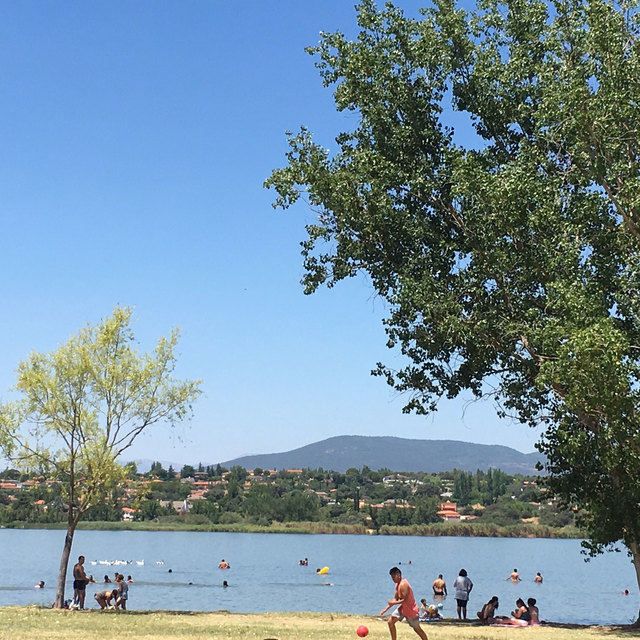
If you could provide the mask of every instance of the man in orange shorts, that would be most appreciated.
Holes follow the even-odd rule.
[[[391,640],[396,640],[397,636],[396,623],[405,619],[408,623],[422,640],[428,640],[426,633],[422,629],[419,622],[419,610],[410,584],[407,579],[402,578],[402,573],[398,567],[393,567],[389,572],[391,578],[396,585],[394,597],[388,601],[388,606],[380,612],[379,616],[383,616],[390,608],[395,607],[388,621]]]

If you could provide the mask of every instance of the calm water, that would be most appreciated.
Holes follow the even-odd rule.
[[[94,607],[93,592],[103,588],[101,580],[105,573],[131,574],[135,582],[129,589],[129,607],[135,609],[231,610],[241,612],[304,610],[376,614],[394,591],[387,569],[400,562],[418,597],[428,597],[432,580],[441,572],[450,585],[461,567],[465,567],[474,583],[468,612],[474,614],[493,594],[500,596],[500,612],[508,615],[517,596],[537,598],[542,618],[557,621],[595,623],[625,623],[634,619],[639,603],[632,566],[624,554],[609,554],[585,564],[578,541],[564,540],[294,535],[184,532],[113,532],[81,531],[76,534],[72,557],[85,554],[87,574],[93,574],[99,584],[87,586],[87,606]],[[37,603],[46,605],[53,601],[57,568],[65,532],[38,530],[0,530],[0,564],[3,568],[3,584],[0,588],[0,605]],[[92,560],[132,560],[132,564],[121,567],[92,564]],[[505,579],[516,566],[524,579],[520,585],[513,585]],[[451,597],[445,603],[444,616],[455,615],[455,604]],[[216,566],[223,557],[231,563],[231,571],[219,571]],[[331,569],[329,576],[316,576],[315,568],[328,565]],[[543,585],[533,584],[535,572],[540,570],[546,579]],[[33,585],[40,579],[47,581],[45,590],[33,590]],[[297,561],[308,556],[310,567],[299,567]],[[632,590],[628,598],[621,594],[625,588]],[[229,589],[222,589],[223,578],[229,582]],[[135,561],[145,560],[141,567]]]

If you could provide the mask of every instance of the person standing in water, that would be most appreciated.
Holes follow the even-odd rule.
[[[405,619],[409,625],[422,640],[428,640],[427,635],[421,627],[419,620],[419,609],[416,602],[412,588],[408,581],[402,577],[401,570],[397,567],[392,567],[389,572],[390,577],[396,586],[393,598],[389,600],[386,608],[381,611],[379,615],[383,616],[390,608],[395,607],[388,621],[391,640],[396,640],[397,636],[396,623]]]
[[[543,582],[543,577],[540,572],[537,572],[535,578],[534,577],[534,582],[538,584],[542,584]]]
[[[447,586],[442,574],[439,574],[437,578],[434,581],[432,586],[434,597],[442,597],[447,596]]]
[[[521,581],[521,578],[517,569],[515,567],[507,580],[511,580],[513,583],[517,583]]]

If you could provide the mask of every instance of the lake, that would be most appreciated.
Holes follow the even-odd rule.
[[[500,614],[509,614],[518,596],[537,598],[542,618],[562,622],[601,623],[627,623],[635,619],[638,609],[638,594],[633,567],[624,553],[608,554],[585,563],[577,540],[480,538],[265,534],[185,532],[78,531],[71,556],[74,562],[79,554],[85,555],[87,574],[92,574],[98,583],[87,587],[87,606],[94,607],[93,593],[103,588],[102,576],[118,571],[135,579],[129,590],[129,608],[244,612],[309,610],[376,614],[394,593],[387,569],[401,562],[401,569],[412,585],[417,598],[430,597],[432,580],[441,572],[450,586],[461,567],[466,568],[474,584],[469,606],[470,617],[494,594],[500,597]],[[0,587],[0,605],[50,604],[54,599],[57,570],[64,537],[64,531],[0,529],[0,564],[3,568],[3,583]],[[505,580],[515,566],[524,580],[516,586]],[[455,615],[455,602],[451,596],[445,602],[444,617]],[[110,567],[99,562],[130,559],[132,564]],[[223,557],[231,564],[231,570],[221,571],[216,566]],[[329,576],[317,576],[314,569],[329,565]],[[540,570],[545,580],[542,585],[533,584],[533,577]],[[47,582],[44,591],[32,588],[39,579]],[[309,557],[309,567],[298,567],[298,559]],[[632,592],[628,598],[621,594],[626,587]],[[73,596],[69,579],[67,597]],[[229,588],[222,588],[222,580],[228,580]]]

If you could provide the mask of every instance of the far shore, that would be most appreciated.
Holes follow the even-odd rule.
[[[334,534],[357,535],[387,535],[429,537],[493,537],[516,538],[583,539],[580,531],[573,527],[555,528],[526,523],[507,526],[485,524],[481,525],[461,523],[441,523],[425,525],[399,526],[383,526],[378,532],[361,525],[325,522],[292,522],[276,523],[266,526],[256,525],[247,523],[217,524],[173,520],[167,521],[114,522],[110,521],[86,521],[78,523],[79,530],[124,531],[176,531],[284,534]],[[45,529],[58,530],[67,528],[65,523],[40,523],[12,522],[0,527],[8,529]]]
[[[372,640],[390,637],[385,622],[379,618],[335,613],[281,613],[235,614],[227,612],[201,613],[161,611],[124,612],[89,610],[80,612],[29,607],[0,607],[0,628],[11,640],[60,640],[81,637],[85,640],[118,640],[125,637],[129,640],[179,640],[187,637],[191,640],[231,640],[250,638],[269,640],[353,640],[360,625],[366,626]],[[431,640],[503,640],[519,638],[524,634],[535,639],[572,640],[594,640],[599,639],[618,640],[640,636],[640,630],[629,626],[598,626],[547,624],[526,629],[482,626],[472,622],[445,621],[422,625]],[[402,625],[398,634],[399,640],[417,637],[408,626]]]

